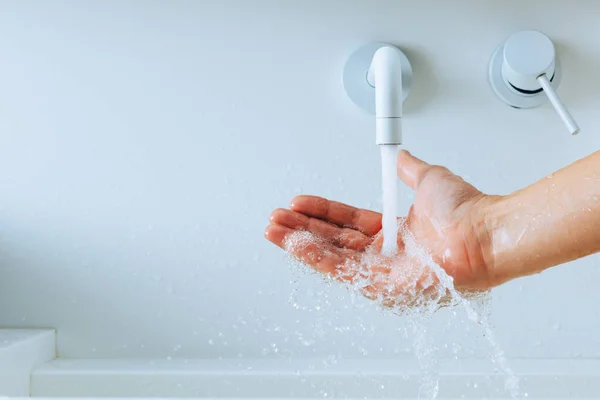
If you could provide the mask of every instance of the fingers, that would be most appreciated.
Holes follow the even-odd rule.
[[[364,252],[341,248],[312,232],[299,230],[279,223],[284,223],[295,226],[306,226],[307,222],[303,218],[288,210],[275,210],[273,221],[266,229],[265,235],[268,240],[292,254],[301,261],[311,266],[316,270],[329,275],[334,279],[351,284],[359,284],[359,291],[369,299],[376,300],[383,306],[392,308],[401,313],[416,307],[427,307],[433,301],[443,304],[448,301],[447,296],[440,296],[440,283],[435,273],[426,266],[408,258],[391,260],[375,257],[371,260],[366,258]],[[332,225],[332,229],[342,230]],[[327,224],[322,221],[317,221],[321,224]]]
[[[271,223],[266,229],[264,233],[265,238],[280,248],[285,249],[285,244],[288,238],[294,231],[294,230],[282,225],[276,224]]]
[[[288,244],[287,249],[291,253],[304,263],[310,265],[316,270],[323,273],[334,275],[338,275],[338,269],[345,263],[345,258],[337,252],[335,247],[329,243],[322,241],[313,241],[310,240],[297,243]]]
[[[431,165],[415,157],[405,150],[401,150],[398,156],[397,169],[398,177],[406,184],[413,189],[416,189],[422,180],[427,171],[431,168]]]
[[[306,239],[302,238],[294,242],[294,233],[298,233],[299,231],[272,222],[265,230],[265,237],[270,241],[279,247],[291,253],[304,263],[310,265],[317,271],[337,276],[343,272],[345,261],[349,258],[351,258],[351,254],[346,253],[351,251],[346,249],[343,255],[334,245],[316,236],[311,236]]]
[[[290,206],[292,210],[305,215],[311,217],[326,221],[341,227],[355,229],[369,236],[373,236],[381,230],[381,214],[367,210],[357,208],[337,202],[314,196],[301,195],[294,198]]]
[[[309,217],[303,214],[294,211],[282,209],[277,209],[271,215],[270,222],[277,224],[296,230],[301,230],[308,231],[318,236],[325,238],[340,247],[363,251],[371,242],[371,238],[360,232],[352,229],[342,228],[319,219]]]

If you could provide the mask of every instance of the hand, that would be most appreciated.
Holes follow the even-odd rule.
[[[495,199],[485,195],[443,167],[431,166],[402,150],[398,159],[398,174],[401,180],[416,191],[415,200],[406,218],[400,218],[399,253],[390,259],[379,255],[382,241],[381,226],[381,214],[313,196],[299,196],[293,199],[289,210],[277,209],[271,215],[265,235],[268,240],[292,253],[298,258],[321,272],[328,274],[339,280],[352,283],[361,282],[361,291],[370,298],[379,298],[385,305],[409,307],[424,299],[442,301],[447,294],[445,288],[440,289],[439,276],[423,258],[407,247],[411,238],[453,278],[455,287],[464,292],[482,291],[496,285],[489,271],[488,261],[489,236],[485,228],[484,217],[486,206]]]

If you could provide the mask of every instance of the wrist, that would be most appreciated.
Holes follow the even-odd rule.
[[[506,234],[506,228],[511,218],[512,211],[515,207],[510,204],[513,202],[511,196],[504,196],[486,195],[478,202],[476,222],[476,230],[481,248],[481,254],[487,273],[491,287],[497,286],[512,279],[519,277],[518,272],[519,268],[507,268],[508,265],[516,266],[513,261],[508,259],[511,253],[506,245],[510,240]]]
[[[483,250],[484,258],[492,286],[497,286],[511,280],[528,275],[538,270],[536,266],[536,261],[526,254],[521,254],[519,247],[520,241],[526,242],[524,238],[526,231],[521,225],[526,222],[517,216],[522,215],[527,215],[523,201],[519,197],[519,191],[510,195],[502,196],[489,196],[482,209],[482,234],[485,238],[485,245]]]

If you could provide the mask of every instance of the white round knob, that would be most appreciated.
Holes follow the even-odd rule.
[[[545,73],[551,82],[555,72],[555,59],[556,55],[553,43],[547,36],[540,32],[531,30],[520,32],[511,36],[504,45],[503,56],[502,74],[507,83],[514,89],[524,94],[534,94],[542,91],[542,88],[537,78]]]
[[[541,32],[530,30],[514,33],[496,49],[490,61],[489,70],[489,81],[495,93],[502,101],[515,108],[533,108],[548,102],[548,99],[538,79],[541,75],[545,75],[553,88],[557,89],[560,84],[561,78],[560,60],[550,39]]]

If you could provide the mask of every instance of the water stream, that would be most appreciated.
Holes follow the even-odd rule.
[[[386,256],[392,256],[397,253],[398,248],[397,243],[398,228],[397,223],[397,218],[398,214],[397,209],[397,184],[398,180],[397,176],[396,167],[399,146],[395,145],[380,145],[381,150],[382,170],[383,206],[382,229],[383,227],[383,241],[382,254]]]

